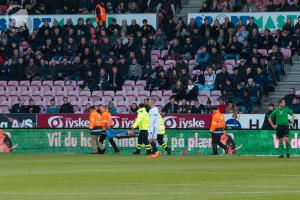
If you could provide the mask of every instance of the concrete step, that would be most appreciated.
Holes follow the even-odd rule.
[[[285,81],[299,81],[300,83],[300,74],[296,75],[298,74],[291,74],[293,75],[288,75],[283,78],[282,80]]]

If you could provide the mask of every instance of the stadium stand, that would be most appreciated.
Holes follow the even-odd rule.
[[[294,27],[289,18],[281,30],[272,31],[268,30],[259,30],[251,18],[248,24],[241,22],[234,24],[226,17],[223,25],[216,20],[211,26],[206,19],[199,27],[192,18],[187,25],[183,19],[179,17],[176,21],[163,15],[157,29],[145,21],[141,27],[133,19],[130,25],[113,23],[107,26],[99,26],[95,27],[87,21],[80,19],[74,25],[67,21],[65,25],[61,26],[56,23],[51,27],[46,20],[39,30],[18,32],[13,29],[1,33],[0,52],[0,82],[1,100],[0,111],[5,114],[21,97],[24,101],[24,105],[28,105],[31,97],[41,108],[41,112],[45,112],[50,100],[54,98],[57,105],[62,105],[62,98],[67,96],[77,112],[83,112],[86,104],[107,104],[111,101],[119,112],[133,112],[132,103],[139,104],[151,95],[157,99],[157,105],[162,110],[169,101],[171,96],[175,96],[179,108],[178,112],[192,112],[191,107],[197,99],[201,105],[218,106],[221,98],[237,106],[240,112],[249,113],[253,112],[253,107],[260,106],[263,95],[267,96],[284,74],[284,64],[286,60],[292,65],[292,56],[299,51],[300,16]],[[59,1],[60,7],[53,7],[51,1],[24,1],[23,5],[33,14],[46,14],[42,11],[47,9],[51,13],[88,13],[93,12],[93,1],[79,1],[79,7],[74,8],[69,5],[65,8],[66,1]],[[175,4],[173,1],[163,1],[161,5],[146,1],[127,1],[126,6],[122,0],[117,3],[106,4],[108,11],[112,5],[111,13],[157,11],[170,13]],[[216,3],[223,8],[227,6],[230,11],[240,5],[232,5],[226,1],[222,2],[213,1],[205,4],[210,8],[214,7]],[[298,2],[294,1],[285,4],[292,5]],[[205,10],[201,11],[218,11],[214,9]],[[2,9],[7,5],[2,3]],[[121,12],[123,5],[125,10]]]

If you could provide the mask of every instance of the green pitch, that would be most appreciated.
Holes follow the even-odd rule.
[[[95,199],[114,200],[202,200],[300,200],[300,159],[295,157],[290,159],[279,159],[272,157],[201,157],[175,156],[168,157],[164,156],[157,159],[148,159],[143,156],[118,156],[78,155],[19,155],[15,154],[5,155],[1,154],[0,159],[0,200],[91,200]]]

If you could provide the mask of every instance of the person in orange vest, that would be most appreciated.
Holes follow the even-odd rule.
[[[212,136],[212,141],[213,155],[218,155],[218,151],[217,147],[219,146],[224,149],[227,155],[228,147],[221,142],[221,136],[226,127],[226,124],[224,115],[220,112],[218,108],[214,108],[214,111],[212,115],[212,120],[210,128],[211,138]]]
[[[100,1],[96,6],[95,11],[96,17],[96,21],[97,25],[100,21],[104,24],[106,23],[107,16],[106,15],[106,10],[102,3]]]
[[[101,122],[102,132],[100,136],[99,141],[102,145],[103,143],[106,138],[106,130],[110,130],[113,124],[112,117],[107,108],[105,108],[102,104],[99,108],[99,109],[101,113]],[[120,154],[120,152],[115,142],[114,142],[113,138],[108,138],[109,142],[113,148],[116,156]],[[100,153],[105,153],[105,148],[104,150]]]
[[[95,154],[100,153],[100,151],[104,149],[103,146],[103,144],[99,142],[99,137],[102,132],[102,126],[101,115],[96,109],[94,106],[91,106],[90,110],[89,121],[89,128],[90,132],[92,149],[92,153]]]

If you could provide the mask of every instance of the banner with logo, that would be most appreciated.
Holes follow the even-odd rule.
[[[8,129],[4,132],[11,139],[15,153],[91,153],[91,141],[89,133],[87,129],[15,129]],[[278,154],[278,141],[276,138],[275,131],[261,130],[232,130],[227,133],[234,139],[238,155],[274,155]],[[171,148],[174,155],[180,155],[187,152],[187,154],[194,155],[208,155],[212,153],[211,138],[209,132],[206,130],[168,130],[165,140]],[[135,149],[137,142],[137,138],[126,138],[122,139],[115,139],[116,142],[122,154],[131,154]],[[290,131],[291,145],[290,154],[300,155],[300,131]],[[107,153],[112,153],[112,148],[106,145]],[[6,144],[0,144],[0,149],[7,149],[2,146]],[[222,153],[221,149],[218,150]]]
[[[188,13],[188,21],[192,18],[194,18],[199,26],[203,23],[205,18],[207,18],[210,24],[212,25],[214,20],[217,19],[222,23],[224,22],[224,18],[227,16],[232,23],[237,24],[240,18],[245,24],[247,24],[250,17],[253,17],[255,22],[257,25],[259,29],[268,29],[272,30],[281,29],[289,17],[290,18],[292,19],[293,23],[296,23],[297,21],[298,16],[300,16],[300,12],[235,12],[233,13]]]
[[[56,115],[48,114],[38,114],[38,128],[88,128],[89,123],[87,114],[54,114]],[[166,128],[174,129],[177,128],[202,129],[206,129],[210,126],[211,120],[211,115],[189,115],[173,114],[169,114],[164,117]],[[134,122],[136,115],[128,114],[117,114],[113,116],[113,128],[130,128]]]
[[[48,21],[50,25],[51,26],[52,26],[54,21],[56,21],[62,26],[66,23],[67,19],[71,19],[73,24],[76,25],[79,18],[83,18],[84,20],[89,19],[90,19],[92,24],[96,27],[96,24],[95,15],[87,14],[89,15],[31,15],[22,17],[23,20],[27,20],[25,22],[30,32],[39,28],[43,25],[43,22]],[[111,23],[113,19],[116,19],[118,24],[122,24],[122,20],[126,20],[128,25],[132,24],[131,23],[131,20],[135,19],[139,25],[143,25],[142,21],[144,20],[142,19],[147,19],[149,24],[156,28],[156,14],[111,14],[107,15],[107,24]],[[8,29],[9,27],[10,19],[12,18],[16,18],[13,16],[4,15],[0,16],[0,31],[4,31]]]
[[[37,118],[36,114],[0,114],[0,128],[35,128],[37,127],[36,118]]]

